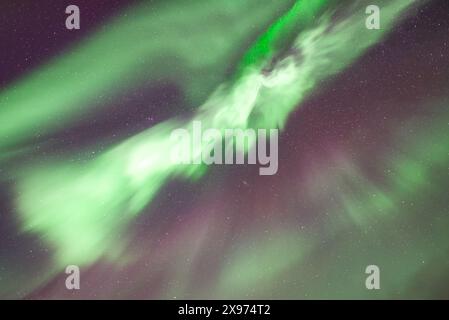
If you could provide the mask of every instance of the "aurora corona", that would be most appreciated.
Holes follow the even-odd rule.
[[[177,1],[148,1],[109,8],[104,18],[93,21],[85,12],[102,12],[93,2],[80,7],[81,27],[67,31],[59,19],[52,26],[42,22],[43,17],[66,12],[44,4],[26,33],[11,19],[0,22],[17,38],[21,32],[35,38],[24,43],[10,40],[0,55],[7,62],[0,77],[0,235],[0,293],[0,297],[45,298],[85,297],[90,298],[140,297],[161,299],[234,298],[366,298],[439,297],[448,293],[436,285],[448,277],[440,263],[446,259],[449,246],[447,208],[448,119],[447,52],[447,1],[378,0],[382,22],[375,28],[367,28],[367,6],[374,4],[361,0],[289,0]],[[80,292],[68,293],[58,286],[67,266],[79,266],[83,278]],[[369,292],[364,286],[365,268],[375,263],[382,274],[382,290]],[[22,8],[12,3],[10,10],[18,16]],[[238,166],[212,166],[208,164],[242,164]]]

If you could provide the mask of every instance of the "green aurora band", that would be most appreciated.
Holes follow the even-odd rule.
[[[377,1],[382,8],[382,30],[365,29],[365,6],[359,1],[351,2],[342,10],[332,1],[297,1],[262,34],[242,58],[230,80],[212,88],[225,74],[226,66],[219,61],[227,61],[238,52],[236,44],[248,38],[251,27],[258,20],[260,26],[272,20],[274,10],[284,10],[291,1],[280,1],[276,4],[256,6],[254,0],[230,4],[214,3],[231,16],[238,16],[238,12],[250,8],[255,12],[243,18],[247,30],[226,33],[227,37],[215,42],[202,36],[187,43],[178,38],[166,45],[171,49],[188,52],[185,57],[188,70],[208,69],[212,78],[195,77],[185,89],[191,101],[198,102],[203,96],[195,96],[195,92],[213,92],[200,106],[189,121],[173,119],[159,124],[117,145],[84,164],[47,160],[44,165],[33,165],[20,169],[16,203],[23,232],[40,234],[56,251],[56,269],[69,264],[87,265],[102,257],[122,264],[127,240],[123,232],[130,221],[150,203],[164,183],[173,178],[199,179],[208,169],[203,165],[174,165],[168,161],[173,143],[170,139],[171,130],[183,127],[192,131],[192,121],[201,121],[204,128],[283,128],[290,114],[317,88],[317,84],[342,71],[353,63],[368,49],[380,41],[416,1],[410,0]],[[148,67],[153,71],[152,77],[174,71],[165,63],[159,68],[161,43],[171,35],[146,43],[136,40],[141,34],[129,37],[137,27],[143,33],[165,22],[139,8],[130,9],[129,18],[117,20],[110,30],[100,32],[86,43],[32,74],[17,85],[0,92],[1,142],[0,151],[27,140],[36,129],[51,132],[93,104],[92,100],[100,94],[109,95],[118,88],[125,90],[125,83],[135,83],[145,75],[135,70]],[[367,192],[353,193],[361,185],[369,185],[369,181],[357,170],[357,166],[343,161],[334,178],[336,184],[346,185],[348,176],[356,177],[347,186],[348,190],[339,195],[342,208],[334,208],[347,214],[343,216],[336,214],[333,222],[342,227],[349,221],[362,227],[367,220],[379,213],[394,220],[394,202],[390,199],[412,197],[425,187],[432,166],[447,162],[447,145],[430,146],[427,142],[441,133],[422,134],[419,145],[407,148],[411,156],[386,161],[397,173],[397,177],[382,187],[372,185]],[[262,277],[271,277],[302,257],[313,246],[312,235],[299,235],[283,231],[279,232],[277,241],[247,257],[243,246],[236,254],[236,264],[223,271],[219,296],[238,292],[238,287],[252,284]],[[217,8],[205,6],[195,2],[195,14],[182,16],[179,20],[196,21]],[[200,51],[210,44],[217,46],[215,55],[209,56]],[[268,274],[255,268],[271,260],[273,267]],[[72,66],[81,72],[64,83],[59,79],[72,72]],[[140,50],[113,50],[115,43],[125,41],[124,47]],[[160,8],[168,16],[177,15],[168,4]],[[86,70],[96,70],[95,77],[85,82]],[[279,246],[293,254],[287,256],[279,252]],[[114,69],[106,68],[112,61],[117,65]],[[147,57],[143,64],[136,63],[143,56]],[[198,157],[205,150],[194,150]],[[361,215],[359,207],[367,208]],[[440,141],[449,141],[445,135]]]

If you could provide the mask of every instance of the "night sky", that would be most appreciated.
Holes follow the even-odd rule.
[[[426,299],[449,298],[449,0],[309,1],[278,0],[194,1],[66,1],[44,0],[0,3],[0,298],[15,299]],[[260,176],[258,165],[238,165],[178,168],[169,165],[167,137],[171,130],[199,118],[212,127],[220,111],[235,126],[279,128],[279,170],[274,176]],[[274,87],[261,88],[255,104],[248,106],[241,88],[263,77],[258,66],[274,65]],[[286,13],[299,7],[290,37],[279,31],[282,44],[259,55],[264,33],[275,39],[268,30],[277,23],[287,30]],[[381,30],[366,30],[364,7],[377,3],[381,9]],[[65,8],[72,3],[80,6],[81,30],[67,30]],[[81,268],[81,290],[67,290],[65,269],[70,264]],[[381,290],[368,290],[365,286],[367,265],[379,265]],[[301,52],[291,64],[293,75],[285,81],[281,61],[290,62],[291,49]]]

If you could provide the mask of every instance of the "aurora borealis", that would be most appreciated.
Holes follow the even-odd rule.
[[[81,31],[66,31],[64,7],[72,3],[46,0],[38,3],[1,4],[0,103],[0,298],[63,299],[141,298],[146,299],[352,299],[449,298],[449,196],[449,2],[442,0],[329,1],[325,0],[258,0],[78,1],[81,12]],[[215,129],[279,128],[279,167],[274,176],[259,175],[258,168],[247,165],[234,166],[176,165],[170,162],[171,132],[179,127],[190,131],[196,121]],[[81,290],[69,291],[64,287],[65,269],[69,264],[81,267]],[[381,268],[381,290],[366,290],[364,268],[373,263]],[[365,8],[373,3],[381,8],[381,30],[367,30]]]

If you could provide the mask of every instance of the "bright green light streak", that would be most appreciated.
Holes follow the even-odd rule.
[[[56,248],[58,262],[63,265],[69,263],[84,264],[91,263],[101,256],[106,256],[113,260],[121,254],[127,242],[121,232],[134,215],[138,214],[153,198],[162,184],[173,176],[197,177],[204,173],[206,167],[193,165],[181,166],[170,163],[170,151],[173,147],[169,137],[171,131],[182,126],[191,131],[191,123],[183,124],[172,121],[167,121],[140,134],[111,149],[85,165],[73,165],[66,163],[47,163],[41,168],[33,168],[25,172],[17,188],[17,205],[24,231],[39,233]],[[380,32],[364,29],[364,7],[353,7],[346,17],[336,22],[331,22],[328,15],[322,15],[316,24],[299,33],[290,46],[300,52],[299,61],[290,55],[278,62],[269,76],[262,72],[263,67],[271,63],[278,50],[275,45],[283,33],[282,26],[289,27],[294,18],[308,22],[313,13],[323,10],[323,0],[304,16],[297,13],[298,4],[269,30],[270,38],[262,37],[263,47],[276,48],[272,53],[265,54],[265,63],[256,60],[253,64],[247,64],[241,75],[233,83],[221,85],[200,108],[192,120],[202,121],[204,128],[224,129],[228,128],[269,127],[283,126],[289,114],[306,96],[316,83],[340,71],[353,62],[369,47],[379,41],[408,5],[414,1],[408,0],[385,1],[383,27]]]
[[[196,105],[204,101],[207,96],[225,77],[229,65],[219,62],[232,60],[241,50],[240,44],[248,42],[255,32],[261,32],[290,1],[243,0],[238,2],[228,1],[208,1],[206,6],[203,1],[178,1],[167,4],[144,4],[129,10],[103,27],[96,33],[73,48],[0,91],[0,158],[10,148],[31,139],[37,134],[44,135],[62,128],[76,116],[86,115],[90,110],[113,102],[115,97],[143,81],[166,79],[177,79],[183,87],[186,95],[192,104]]]

